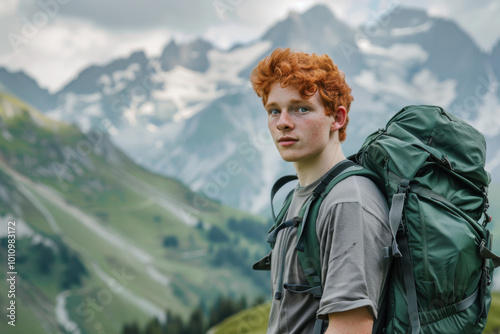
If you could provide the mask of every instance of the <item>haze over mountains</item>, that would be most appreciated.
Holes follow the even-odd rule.
[[[273,181],[281,174],[292,172],[291,166],[281,161],[267,133],[266,114],[248,82],[249,73],[258,61],[277,47],[289,47],[302,51],[329,54],[344,72],[353,90],[354,99],[345,152],[354,153],[368,134],[383,126],[392,114],[409,104],[433,104],[442,106],[469,121],[486,134],[488,145],[488,167],[497,183],[500,163],[500,90],[497,82],[500,77],[500,41],[488,55],[481,51],[474,41],[453,21],[429,16],[422,10],[393,7],[378,18],[356,28],[351,27],[331,13],[327,7],[318,5],[301,14],[292,13],[284,20],[277,23],[255,41],[224,51],[201,39],[184,44],[170,42],[158,58],[148,58],[142,50],[103,66],[90,66],[58,92],[51,95],[23,73],[11,73],[0,69],[1,87],[31,103],[51,117],[75,123],[84,131],[97,128],[109,131],[112,141],[136,162],[156,172],[177,177],[194,189],[230,205],[254,212],[268,214],[268,194]]]
[[[292,13],[253,42],[221,50],[201,38],[184,44],[173,41],[167,44],[159,57],[152,58],[140,51],[102,66],[90,66],[59,91],[52,94],[27,75],[0,68],[0,218],[18,221],[19,317],[24,320],[18,329],[27,333],[59,332],[90,333],[101,327],[105,333],[119,332],[125,321],[136,320],[142,325],[154,316],[164,321],[165,309],[184,314],[201,304],[207,308],[220,295],[251,298],[268,293],[268,276],[250,270],[250,264],[268,250],[264,244],[271,184],[281,175],[293,172],[292,166],[282,162],[268,134],[266,113],[249,85],[248,76],[258,61],[277,47],[288,47],[309,52],[328,53],[345,73],[354,95],[345,153],[354,153],[368,134],[383,126],[393,114],[408,104],[438,104],[468,120],[485,133],[488,144],[488,168],[497,184],[491,187],[491,215],[499,218],[500,178],[500,88],[500,41],[489,54],[482,52],[473,40],[452,21],[433,17],[420,10],[393,8],[377,19],[355,29],[333,15],[327,7],[316,6],[302,14]],[[0,232],[0,264],[4,258],[5,233]],[[241,211],[236,208],[263,214],[260,218]],[[154,175],[151,171],[179,179]],[[0,332],[7,332],[2,321]],[[7,291],[3,280],[0,290]]]

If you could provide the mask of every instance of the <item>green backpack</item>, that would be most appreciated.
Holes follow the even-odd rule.
[[[486,226],[492,219],[487,215],[488,203],[487,193],[490,176],[484,169],[486,153],[484,136],[464,121],[436,106],[409,106],[402,109],[388,122],[386,127],[368,136],[358,153],[332,171],[316,189],[292,221],[283,221],[291,201],[291,191],[277,217],[273,214],[275,222],[267,240],[273,247],[278,231],[287,227],[298,227],[296,248],[299,260],[310,286],[297,292],[311,293],[317,298],[321,297],[319,241],[316,236],[316,219],[322,200],[337,183],[352,175],[363,175],[374,180],[385,195],[390,209],[389,219],[393,236],[393,243],[382,250],[380,255],[393,260],[379,305],[379,316],[374,325],[373,333],[483,333],[491,300],[491,279],[494,268],[500,265],[500,258],[491,252],[491,235]],[[271,192],[271,203],[276,192],[295,176],[285,176],[277,181]],[[269,270],[271,253],[253,266],[257,270]],[[314,333],[321,333],[325,326],[318,318]]]

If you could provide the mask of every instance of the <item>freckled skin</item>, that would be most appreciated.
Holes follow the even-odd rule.
[[[330,127],[334,120],[332,116],[326,116],[324,108],[318,93],[311,97],[306,103],[298,104],[291,104],[290,100],[304,100],[295,88],[289,86],[285,88],[281,88],[277,82],[270,91],[267,105],[276,104],[274,109],[279,111],[278,115],[269,114],[268,121],[268,125],[278,150],[285,161],[295,161],[306,158],[313,159],[324,150],[330,138]],[[290,136],[298,139],[297,143],[291,146],[286,147],[282,147],[278,141],[280,136]],[[310,111],[302,113],[296,109],[300,107],[309,107]]]
[[[338,130],[344,123],[344,119],[340,120],[331,114],[327,115],[320,96],[318,92],[308,99],[302,98],[296,88],[290,86],[283,88],[276,82],[272,87],[265,108],[268,113],[268,127],[280,154],[285,161],[293,162],[300,179],[301,171],[308,172],[302,174],[310,174],[313,181],[317,173],[309,173],[314,170],[325,172],[344,157],[340,148],[340,143],[338,139]],[[278,141],[284,137],[289,137],[295,140],[289,145],[284,145]]]

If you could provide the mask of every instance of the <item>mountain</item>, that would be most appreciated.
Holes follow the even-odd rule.
[[[328,54],[334,61],[344,72],[352,74],[357,73],[363,68],[364,60],[364,55],[361,53],[355,53],[346,58],[345,41],[354,41],[355,37],[356,31],[342,21],[337,18],[326,5],[317,5],[302,14],[291,12],[287,18],[273,26],[259,39],[272,42],[271,50],[280,47],[287,47],[308,52],[314,52],[318,54]],[[257,63],[254,63],[248,72],[243,73],[246,77]]]
[[[181,66],[194,71],[205,72],[209,66],[209,60],[207,54],[213,47],[210,43],[201,39],[198,39],[185,45],[179,45],[174,41],[170,42],[164,49],[159,59],[161,66],[164,71],[168,71],[172,69],[176,66]]]
[[[430,16],[422,10],[394,6],[360,26],[352,27],[343,19],[336,17],[325,5],[317,5],[300,14],[291,12],[288,17],[277,23],[252,42],[238,45],[229,50],[221,50],[201,38],[187,43],[170,42],[159,57],[149,59],[141,50],[105,65],[89,67],[56,94],[57,107],[42,109],[48,116],[76,124],[84,132],[96,129],[109,133],[111,141],[141,166],[161,174],[179,178],[194,190],[239,208],[269,215],[268,196],[272,184],[278,175],[294,172],[292,167],[281,160],[266,131],[267,125],[264,109],[250,87],[248,77],[257,62],[277,47],[284,46],[303,51],[329,54],[344,72],[353,92],[354,99],[344,151],[348,154],[356,152],[366,136],[384,125],[394,113],[409,104],[433,104],[442,106],[470,122],[485,134],[488,147],[488,167],[495,182],[500,183],[500,117],[496,111],[500,108],[500,90],[497,83],[500,71],[500,43],[488,54],[481,51],[473,39],[451,20]]]
[[[212,305],[219,296],[246,296],[248,300],[268,293],[268,275],[250,270],[252,261],[265,254],[265,247],[255,240],[263,240],[267,229],[265,220],[223,205],[191,190],[178,180],[154,174],[138,166],[113,145],[106,133],[96,129],[85,134],[73,125],[53,120],[11,95],[0,93],[0,218],[2,227],[11,226],[15,232],[15,244],[16,296],[17,314],[16,333],[94,333],[99,332],[116,333],[131,319],[143,325],[153,316],[164,322],[167,309],[177,315],[188,314],[195,305]],[[7,269],[8,239],[6,228],[0,231],[0,264]],[[3,320],[0,324],[0,333],[10,333],[11,327]],[[1,305],[7,305],[12,298],[5,294],[0,299]],[[9,291],[8,281],[1,280],[0,289]]]
[[[59,102],[58,106],[47,114],[78,124],[83,131],[102,127],[102,119],[107,120],[116,127],[121,127],[123,123],[122,118],[128,108],[135,108],[137,99],[151,99],[150,89],[160,87],[157,83],[151,81],[150,76],[154,72],[149,61],[143,51],[133,52],[128,58],[118,59],[106,65],[98,66],[92,66],[84,70],[72,81],[65,86],[56,94]],[[149,90],[145,89],[144,85],[151,85]]]
[[[100,66],[95,65],[88,68],[79,73],[77,77],[61,89],[58,93],[59,96],[63,96],[67,92],[71,92],[75,94],[91,94],[96,92],[94,91],[104,91],[109,88],[111,78],[118,82],[128,79],[133,76],[135,77],[135,73],[141,70],[145,70],[148,63],[148,59],[143,51],[138,51],[133,53],[128,58],[118,59],[106,65]],[[135,84],[141,81],[135,81],[131,80],[130,83]],[[136,79],[141,79],[141,77],[137,75]]]
[[[434,104],[446,104],[455,113],[462,113],[462,117],[475,118],[476,114],[471,109],[470,114],[464,114],[470,110],[461,110],[457,105],[463,105],[465,100],[477,86],[479,77],[487,78],[488,55],[482,53],[475,42],[455,22],[445,19],[429,16],[422,10],[403,8],[397,13],[391,16],[387,24],[381,25],[379,30],[369,38],[369,44],[375,45],[386,50],[394,50],[400,47],[399,52],[408,52],[413,51],[421,53],[421,59],[413,62],[411,70],[407,72],[407,82],[421,79],[432,80],[442,83],[448,82],[455,89],[449,90],[450,96],[444,91],[434,95]],[[381,68],[377,79],[383,80],[387,73]]]
[[[41,110],[51,110],[57,106],[57,100],[55,96],[49,93],[46,89],[40,88],[36,81],[22,71],[12,72],[0,67],[0,91],[7,92],[17,96],[32,105]]]
[[[12,73],[0,68],[0,92],[0,110],[0,214],[2,222],[16,220],[17,242],[19,332],[27,333],[50,332],[117,333],[125,320],[136,319],[143,325],[154,316],[163,320],[166,308],[183,315],[196,306],[207,307],[221,294],[237,297],[245,293],[249,299],[267,292],[269,286],[266,275],[249,271],[249,263],[263,254],[266,219],[242,212],[234,207],[269,216],[269,194],[272,183],[283,174],[293,173],[293,167],[281,160],[268,133],[266,112],[250,87],[248,76],[258,61],[280,45],[309,52],[328,53],[345,73],[354,95],[345,154],[355,153],[368,134],[383,126],[392,115],[407,104],[438,104],[468,120],[485,134],[488,147],[488,168],[494,181],[490,189],[490,213],[496,222],[500,216],[500,119],[499,114],[500,43],[487,55],[453,21],[429,16],[425,11],[403,8],[387,12],[358,27],[349,26],[346,19],[336,18],[327,7],[318,5],[301,14],[291,13],[254,41],[224,51],[201,39],[186,43],[170,42],[159,57],[147,57],[143,51],[137,51],[126,57],[85,69],[58,92],[50,93],[22,72]],[[7,240],[4,229],[0,234],[0,262],[5,265]],[[500,223],[492,226],[494,235],[499,235]],[[0,289],[8,292],[6,280],[0,282]],[[0,332],[8,332],[6,322],[1,322]],[[8,301],[5,295],[0,295],[0,305]],[[500,252],[500,244],[495,241],[495,251]]]

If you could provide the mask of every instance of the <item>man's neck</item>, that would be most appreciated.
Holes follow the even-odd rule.
[[[341,161],[346,159],[339,144],[333,145],[324,151],[318,156],[312,157],[308,160],[303,160],[294,162],[294,167],[296,171],[299,181],[301,187],[307,186],[317,180],[330,170],[335,165]]]

